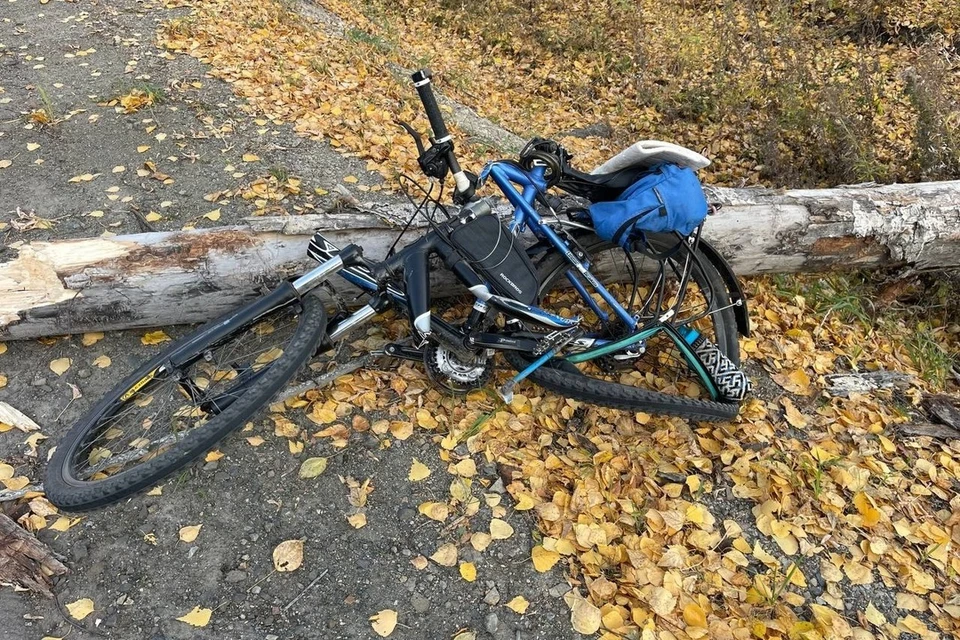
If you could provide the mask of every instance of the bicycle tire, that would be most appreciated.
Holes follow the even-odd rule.
[[[733,419],[739,413],[739,403],[699,399],[630,386],[585,375],[573,366],[561,361],[554,366],[541,366],[529,376],[530,380],[547,389],[563,396],[611,408],[677,416],[700,421],[719,421]],[[736,321],[722,277],[704,255],[700,254],[697,268],[717,296],[716,304],[721,310],[713,315],[715,331],[714,341],[724,354],[736,364],[740,361]],[[551,290],[564,270],[564,256],[558,254],[547,256],[540,261],[541,297]],[[581,245],[590,255],[616,248],[614,244],[602,240],[591,234],[579,239]],[[509,364],[519,371],[531,363],[532,359],[517,351],[503,351]]]
[[[211,347],[210,341],[204,341],[204,337],[212,335],[217,326],[241,312],[234,311],[200,328],[169,346],[122,381],[68,431],[56,448],[48,466],[44,487],[47,498],[57,507],[69,511],[83,511],[97,508],[118,501],[153,485],[196,459],[241,425],[275,396],[283,386],[313,356],[325,333],[327,316],[322,300],[309,294],[303,298],[294,333],[280,356],[268,365],[260,376],[246,388],[236,401],[202,425],[191,430],[157,456],[120,473],[92,481],[78,478],[73,469],[74,457],[95,430],[106,428],[104,421],[125,405],[123,400],[144,378],[163,364],[172,352],[182,345],[194,340],[197,354]],[[252,321],[238,326],[226,336],[232,337],[248,329],[266,315],[283,307],[276,306]],[[255,305],[259,301],[253,301],[247,307]]]

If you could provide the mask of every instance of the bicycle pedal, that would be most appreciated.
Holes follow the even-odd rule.
[[[567,329],[557,330],[546,335],[538,344],[536,349],[532,354],[539,356],[552,350],[560,351],[560,349],[583,335],[584,331],[578,325]]]
[[[504,403],[509,404],[511,403],[514,397],[513,390],[515,383],[514,381],[510,381],[498,388],[497,391],[498,395],[500,396]]]

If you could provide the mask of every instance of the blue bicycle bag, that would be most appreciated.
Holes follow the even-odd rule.
[[[708,206],[701,184],[692,169],[669,163],[662,163],[654,166],[638,180],[625,190],[617,200],[591,204],[588,210],[598,236],[626,248],[643,233],[664,233],[677,232],[684,236],[690,235],[707,216]]]

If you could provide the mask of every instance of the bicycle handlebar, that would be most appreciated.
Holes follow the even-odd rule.
[[[441,143],[451,139],[448,131],[431,86],[431,81],[432,73],[427,67],[412,74],[412,79],[428,118],[434,135],[434,141]]]

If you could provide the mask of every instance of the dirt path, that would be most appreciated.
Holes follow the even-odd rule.
[[[478,579],[467,583],[456,570],[431,563],[419,571],[410,560],[431,555],[444,543],[459,541],[468,530],[430,521],[417,513],[417,504],[446,495],[453,477],[422,430],[404,441],[367,430],[342,451],[306,434],[320,430],[299,412],[290,412],[308,445],[301,454],[291,455],[287,438],[275,434],[275,424],[262,415],[248,432],[223,444],[223,459],[197,465],[164,485],[162,495],[138,498],[89,515],[65,533],[42,529],[38,536],[66,558],[72,572],[55,586],[61,604],[90,597],[96,611],[79,623],[91,632],[72,629],[54,602],[0,590],[0,637],[15,639],[102,635],[115,638],[373,638],[369,617],[384,608],[399,611],[398,638],[448,638],[464,628],[486,638],[571,638],[562,595],[568,588],[559,568],[542,575],[529,566],[532,519],[502,502],[503,516],[516,532],[481,553],[461,544],[459,562],[475,562]],[[12,161],[0,171],[0,217],[5,248],[19,241],[219,225],[259,212],[293,214],[331,204],[333,187],[348,175],[351,190],[377,189],[381,179],[324,144],[294,136],[291,127],[249,115],[225,83],[206,77],[204,67],[187,56],[171,56],[152,45],[158,23],[184,11],[138,2],[19,2],[6,3],[0,26],[0,160]],[[0,397],[33,417],[49,437],[33,457],[17,431],[0,434],[0,457],[20,474],[40,482],[49,445],[125,372],[158,347],[142,345],[139,333],[113,334],[86,348],[78,337],[13,344],[0,357],[0,371],[8,381]],[[471,490],[485,505],[470,527],[487,527],[503,488],[493,466],[479,463]],[[370,479],[374,488],[366,504],[367,526],[355,530],[348,522],[348,489],[338,476]],[[286,539],[305,539],[304,568],[289,574],[273,574],[271,551]],[[333,455],[327,473],[314,480],[299,480],[296,471],[306,456]],[[196,606],[214,609],[211,623],[201,630],[175,620]],[[406,478],[414,456],[432,469],[430,478],[414,485]],[[131,95],[154,100],[131,114],[112,101]],[[199,537],[189,545],[178,539],[180,527],[203,524]],[[504,606],[520,594],[532,603],[523,617]],[[377,414],[356,410],[365,419],[409,420],[400,412]],[[356,382],[357,388],[381,388],[380,375],[372,373]],[[57,376],[47,364],[68,357],[72,366]],[[29,123],[30,112],[44,110],[53,124]],[[91,363],[102,354],[112,359],[103,370]],[[256,436],[265,440],[255,448],[245,438]]]

